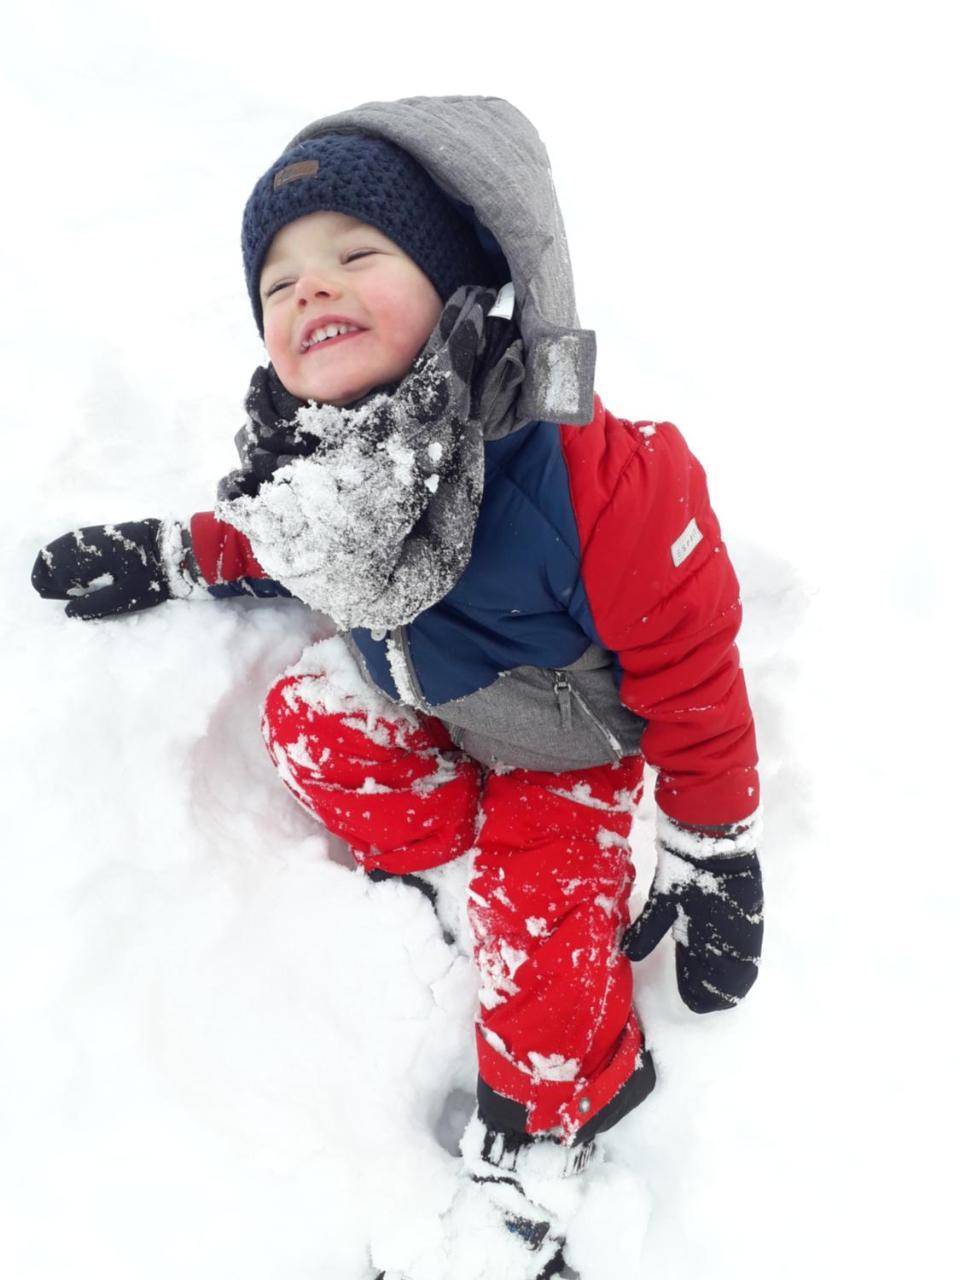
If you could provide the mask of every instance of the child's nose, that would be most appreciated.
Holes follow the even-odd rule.
[[[311,272],[300,277],[297,282],[296,291],[297,303],[302,306],[319,297],[326,297],[335,298],[341,296],[342,290],[331,274],[319,272]]]

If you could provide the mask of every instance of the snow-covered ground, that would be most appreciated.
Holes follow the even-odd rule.
[[[5,477],[2,523],[3,886],[0,896],[0,1274],[20,1280],[95,1274],[102,1280],[354,1280],[368,1255],[399,1264],[429,1247],[455,1183],[455,1145],[472,1089],[473,972],[444,946],[426,900],[402,885],[369,886],[281,788],[258,737],[258,706],[268,683],[320,632],[317,618],[290,602],[175,604],[121,621],[82,626],[31,593],[28,573],[38,546],[74,525],[209,509],[216,479],[231,467],[242,394],[262,353],[243,292],[238,218],[252,182],[304,122],[369,99],[452,92],[505,95],[533,118],[550,148],[577,276],[581,319],[599,333],[598,390],[619,415],[676,420],[705,465],[746,599],[743,651],[765,766],[767,938],[762,980],[737,1012],[698,1019],[676,997],[667,943],[636,970],[637,999],[661,1073],[657,1092],[608,1137],[609,1193],[588,1202],[570,1253],[586,1280],[790,1280],[807,1276],[947,1274],[955,1248],[957,827],[954,806],[957,708],[947,551],[955,539],[958,320],[957,79],[947,3],[641,3],[556,10],[516,4],[367,6],[147,5],[96,1],[6,9],[0,87],[4,148],[2,367]],[[650,878],[650,812],[636,829],[641,886]]]

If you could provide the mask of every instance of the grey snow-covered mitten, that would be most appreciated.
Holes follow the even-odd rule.
[[[735,1006],[748,992],[757,976],[763,933],[763,885],[756,848],[760,832],[759,814],[725,828],[692,828],[678,823],[658,812],[657,867],[649,898],[642,912],[625,933],[621,947],[631,960],[643,959],[670,929],[676,942],[676,975],[681,998],[694,1012],[705,1013]]]

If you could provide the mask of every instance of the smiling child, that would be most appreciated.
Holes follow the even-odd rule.
[[[736,647],[741,598],[700,466],[673,424],[616,417],[593,391],[595,339],[578,321],[567,245],[544,145],[526,117],[500,98],[443,97],[370,104],[308,125],[259,179],[243,213],[246,286],[269,361],[252,375],[238,469],[221,481],[215,512],[78,529],[46,546],[33,569],[36,588],[85,620],[130,612],[176,598],[291,594],[335,621],[338,636],[316,643],[266,693],[262,733],[284,784],[309,813],[346,842],[371,880],[398,877],[431,900],[449,942],[469,950],[477,971],[477,1108],[463,1136],[459,1187],[445,1222],[444,1257],[427,1273],[455,1280],[541,1280],[562,1270],[564,1238],[603,1155],[598,1138],[646,1098],[656,1077],[634,1004],[631,966],[671,930],[681,997],[702,1014],[735,1006],[755,981],[762,937],[757,758],[752,718]],[[647,761],[656,771],[658,871],[642,915],[631,924],[627,905],[635,876],[628,843]]]

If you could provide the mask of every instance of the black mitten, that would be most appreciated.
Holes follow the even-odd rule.
[[[760,866],[755,848],[756,824],[752,821],[729,828],[722,836],[684,827],[660,814],[657,871],[645,909],[624,935],[622,947],[631,960],[641,960],[670,929],[676,941],[676,973],[681,998],[694,1012],[703,1013],[731,1007],[740,1001],[756,980],[763,935],[763,893]]]
[[[40,551],[32,571],[32,585],[45,598],[70,599],[64,610],[68,616],[89,620],[146,609],[169,600],[171,593],[160,550],[161,520],[146,519],[140,521],[85,527],[60,536]]]

